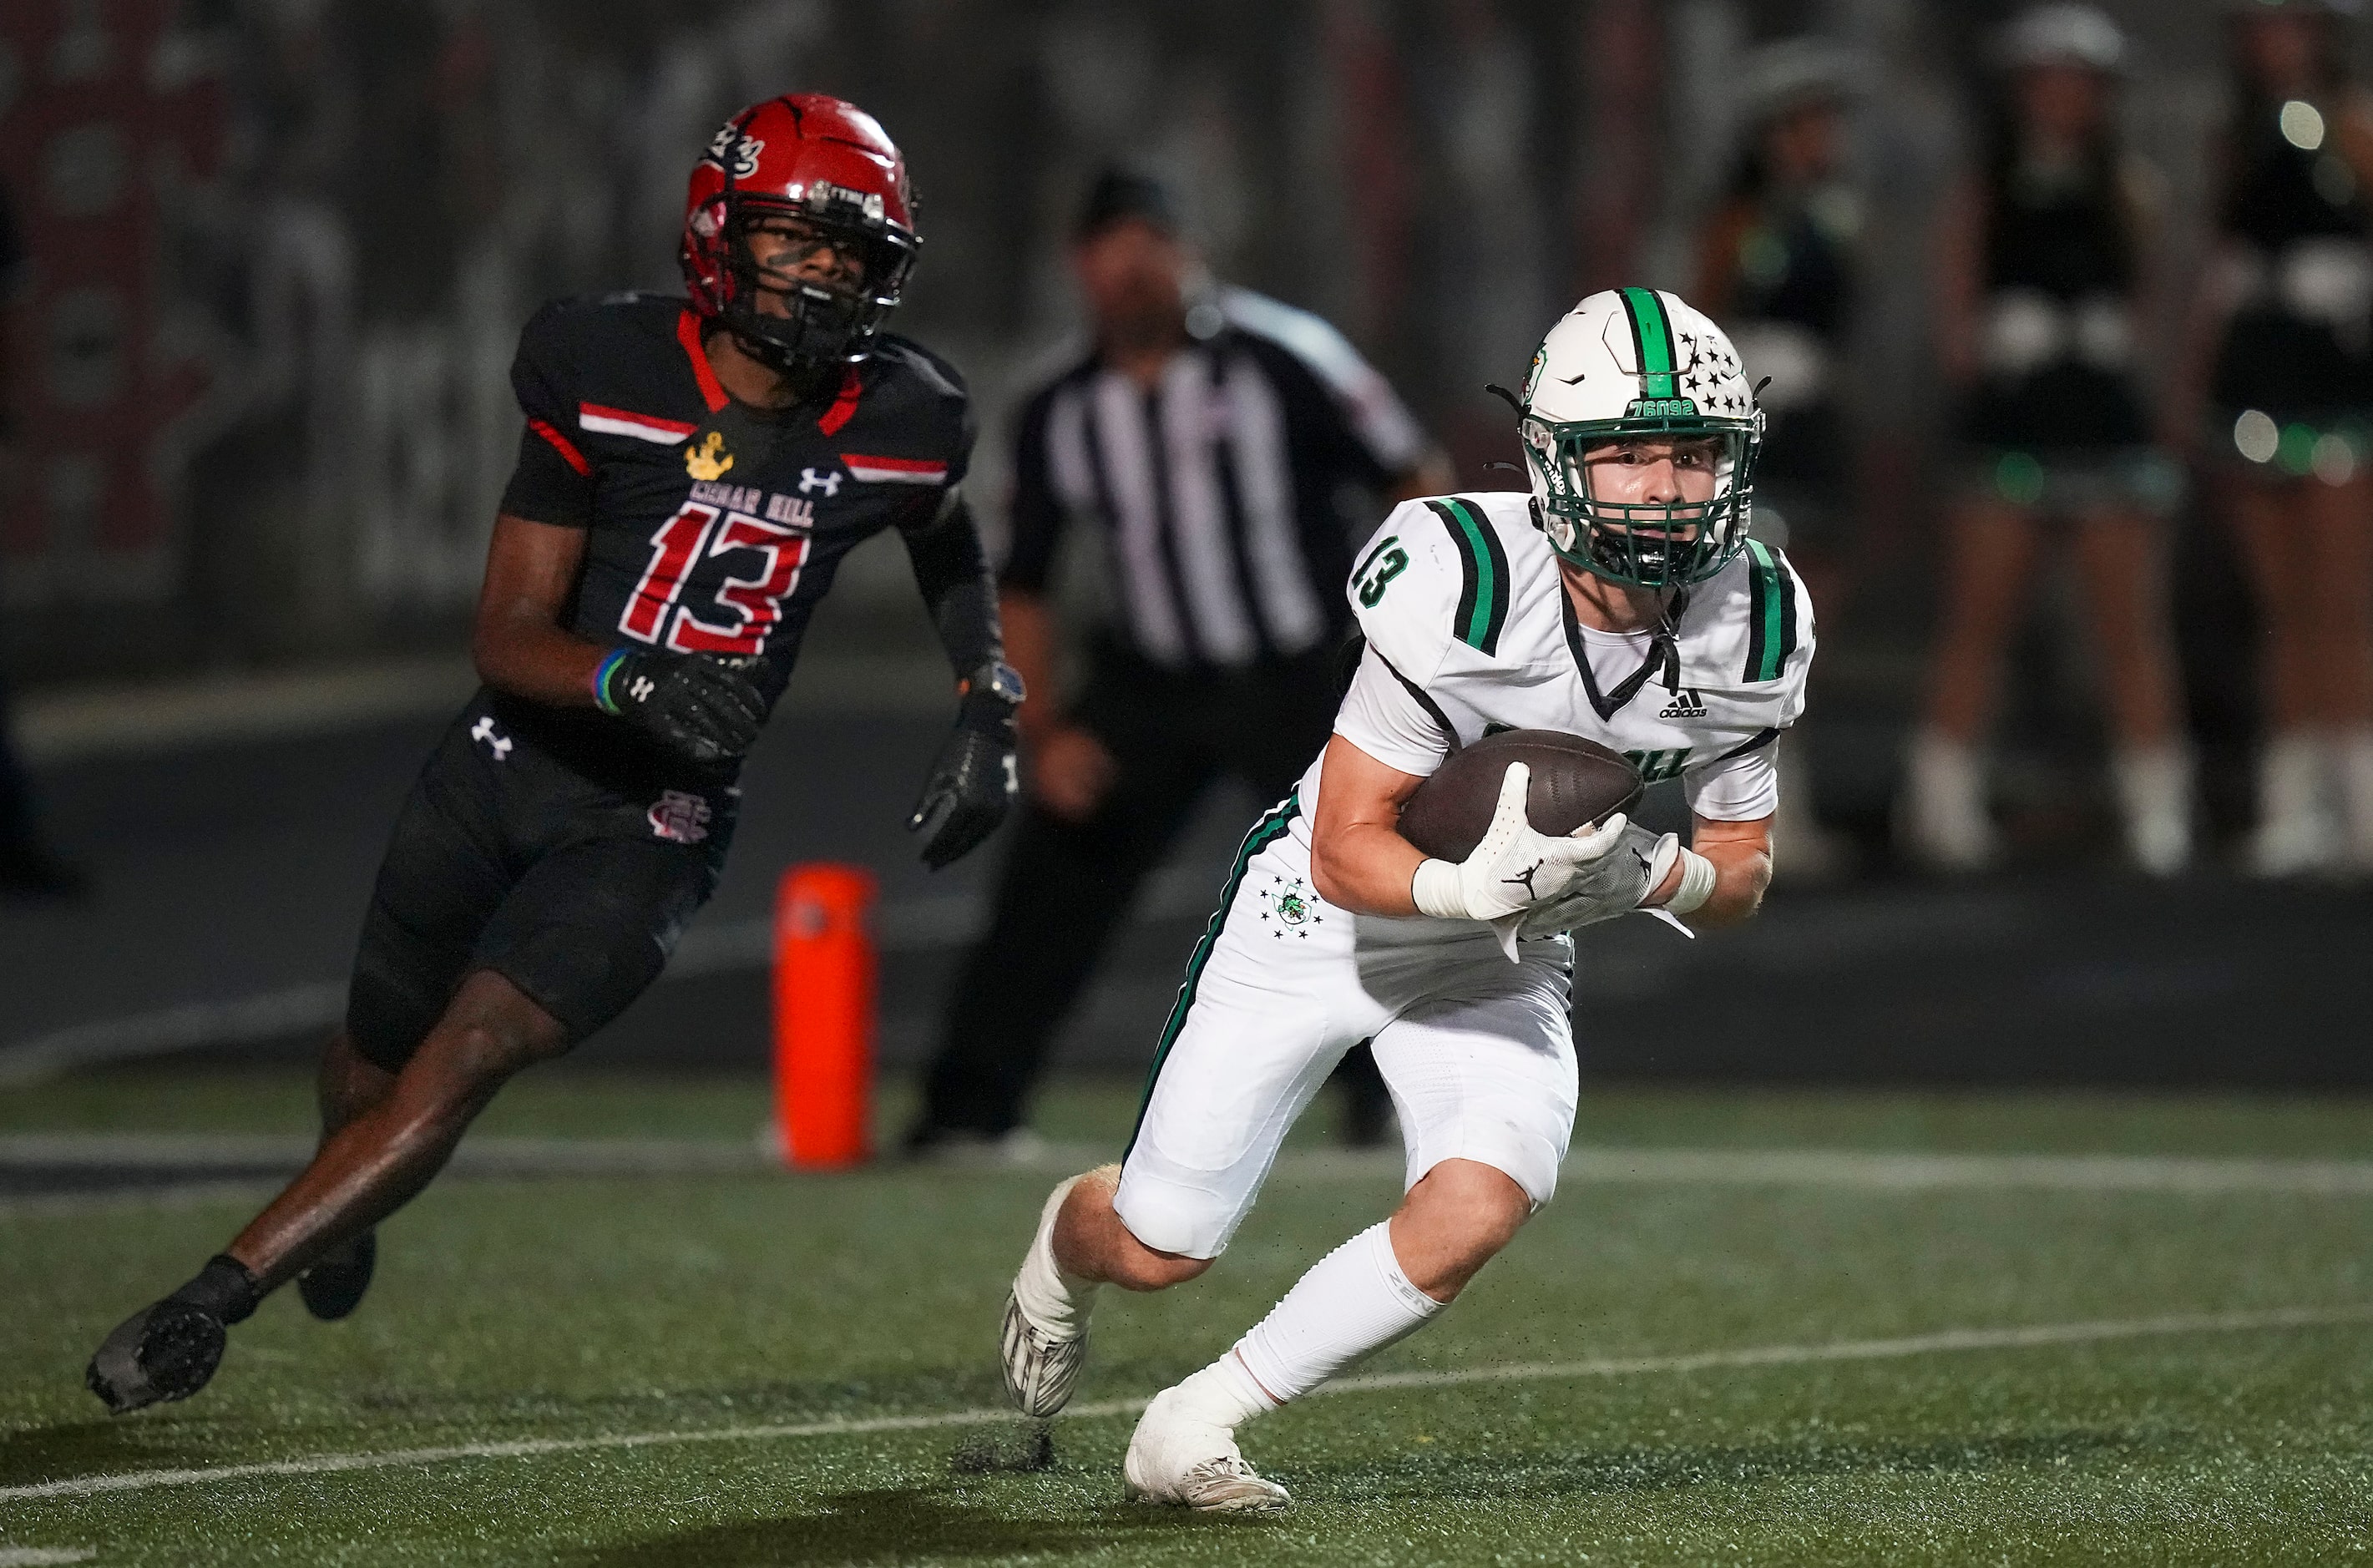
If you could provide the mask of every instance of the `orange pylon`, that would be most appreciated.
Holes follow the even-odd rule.
[[[777,1127],[784,1158],[795,1169],[844,1168],[869,1159],[878,966],[868,918],[877,891],[874,876],[863,868],[837,863],[803,863],[789,868],[778,885],[775,933],[774,1002]]]

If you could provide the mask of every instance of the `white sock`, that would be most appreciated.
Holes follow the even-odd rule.
[[[2335,835],[2324,795],[2327,748],[2320,732],[2303,728],[2277,731],[2268,739],[2259,759],[2258,822],[2249,854],[2252,869],[2263,875],[2290,875],[2322,870],[2336,849]]]
[[[2353,870],[2373,871],[2373,726],[2336,730],[2330,738],[2346,840],[2346,857]]]
[[[1312,1268],[1259,1324],[1245,1335],[1231,1352],[1270,1401],[1280,1404],[1310,1391],[1351,1363],[1409,1335],[1444,1309],[1409,1281],[1393,1252],[1386,1223],[1380,1223],[1350,1240]]]
[[[2111,779],[2119,802],[2128,853],[2141,869],[2154,875],[2169,876],[2184,869],[2192,854],[2192,758],[2180,743],[2169,743],[2152,747],[2118,749],[2111,760]]]
[[[1929,728],[1916,731],[1907,752],[1900,822],[1911,848],[1923,859],[1943,871],[1980,870],[1994,857],[1995,831],[1987,811],[1984,754]]]
[[[1278,1408],[1278,1401],[1269,1398],[1244,1364],[1233,1348],[1218,1361],[1190,1375],[1174,1389],[1181,1412],[1233,1431],[1241,1422]]]
[[[1097,1283],[1062,1270],[1052,1250],[1055,1223],[1066,1199],[1081,1177],[1074,1176],[1057,1186],[1043,1208],[1040,1224],[1013,1284],[1014,1294],[1025,1316],[1042,1330],[1066,1339],[1084,1330],[1093,1305]]]

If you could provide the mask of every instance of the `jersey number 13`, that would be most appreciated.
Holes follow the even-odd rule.
[[[795,590],[808,549],[808,533],[742,512],[722,512],[716,507],[690,501],[652,535],[653,554],[621,617],[620,629],[632,638],[683,652],[751,656],[762,652],[767,636],[781,618],[781,603]],[[743,552],[756,556],[755,575],[729,577],[716,591],[710,606],[725,617],[719,623],[702,619],[692,606],[679,604],[691,577],[704,559]]]

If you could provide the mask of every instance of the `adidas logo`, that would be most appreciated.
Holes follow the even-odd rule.
[[[1699,690],[1691,688],[1680,688],[1673,693],[1671,699],[1657,716],[1661,720],[1677,720],[1704,718],[1708,713]]]

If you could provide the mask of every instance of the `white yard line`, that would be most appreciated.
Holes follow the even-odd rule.
[[[1630,1149],[1599,1147],[1577,1150],[1563,1166],[1567,1179],[1593,1183],[1830,1186],[1871,1189],[2016,1188],[2220,1194],[2259,1192],[2338,1196],[2373,1194],[2373,1162],[2096,1154],[1945,1153],[1822,1149],[1778,1150]]]
[[[1883,1194],[2005,1190],[2154,1194],[2199,1197],[2254,1195],[2344,1199],[2373,1196],[2373,1163],[2153,1156],[1902,1153],[1843,1150],[1589,1148],[1570,1155],[1562,1176],[1566,1187],[1687,1186],[1828,1188]],[[52,1177],[62,1172],[158,1172],[156,1182],[96,1190],[0,1195],[0,1221],[174,1206],[250,1195],[271,1180],[259,1167],[286,1164],[292,1173],[310,1153],[311,1140],[299,1137],[181,1134],[0,1134],[0,1189],[13,1169]],[[789,1175],[756,1141],[488,1138],[464,1141],[450,1168],[455,1177],[484,1179],[709,1175]],[[1391,1183],[1404,1169],[1397,1151],[1307,1150],[1281,1154],[1277,1173],[1290,1180]],[[1109,1157],[1104,1145],[1056,1143],[1025,1161],[950,1164],[944,1171],[963,1177],[1066,1176]],[[937,1167],[903,1167],[928,1176]]]
[[[92,1561],[99,1555],[94,1548],[18,1548],[0,1547],[0,1568],[51,1568],[54,1565],[76,1564]]]
[[[1807,1345],[1771,1345],[1661,1355],[1370,1375],[1342,1379],[1317,1391],[1327,1395],[1461,1387],[1467,1385],[1689,1373],[1721,1368],[1784,1366],[1907,1358],[1927,1354],[2011,1350],[2204,1334],[2239,1333],[2373,1323],[2373,1305],[1946,1330],[1923,1335]],[[999,1424],[1021,1419],[1009,1410],[980,1409],[942,1413],[450,1445],[193,1469],[137,1470],[0,1487],[0,1503],[79,1497],[254,1479],[320,1475],[452,1462],[720,1442],[753,1442],[923,1431]],[[1128,1416],[1144,1409],[1144,1398],[1080,1404],[1068,1413],[1075,1419]]]

